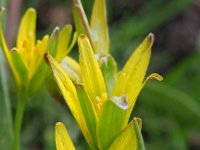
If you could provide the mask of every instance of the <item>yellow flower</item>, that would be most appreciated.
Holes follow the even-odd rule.
[[[48,68],[45,63],[43,59],[43,55],[47,50],[59,61],[69,52],[76,40],[76,34],[75,34],[71,45],[69,47],[69,44],[72,32],[72,27],[69,25],[64,26],[60,32],[58,27],[56,27],[50,38],[47,34],[40,40],[36,40],[36,12],[34,8],[29,8],[24,15],[21,20],[19,27],[16,43],[16,47],[9,50],[7,46],[3,35],[2,24],[2,10],[0,13],[1,20],[0,23],[0,45],[7,59],[13,73],[18,86],[21,90],[25,90],[30,94],[34,93],[43,83],[46,77],[47,71],[48,73]]]
[[[66,74],[63,68],[49,54],[45,55],[53,71],[54,76],[59,87],[71,111],[79,125],[83,134],[87,141],[91,149],[108,149],[112,147],[116,148],[116,146],[111,146],[114,141],[118,139],[118,135],[122,134],[124,139],[125,137],[122,132],[122,131],[126,132],[126,128],[137,97],[147,80],[152,79],[162,80],[161,76],[155,73],[151,74],[145,81],[144,79],[150,59],[151,49],[154,39],[153,34],[149,34],[133,53],[119,74],[117,74],[116,64],[113,58],[108,55],[99,56],[94,54],[93,49],[88,38],[84,35],[80,35],[78,42],[80,54],[79,60],[80,66],[80,75],[81,81],[78,83],[73,83],[68,74]],[[132,142],[131,139],[127,142]]]

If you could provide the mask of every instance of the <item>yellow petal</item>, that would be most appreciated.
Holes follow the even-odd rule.
[[[35,42],[36,23],[36,13],[35,9],[31,8],[29,8],[24,15],[21,20],[18,33],[17,42],[17,47],[19,50],[23,50],[24,44],[25,44],[24,41],[28,42],[29,49],[30,48],[32,48],[34,46]],[[25,53],[29,53],[28,51]],[[29,50],[30,52],[30,49]]]
[[[97,52],[108,53],[109,49],[109,36],[107,23],[107,19],[106,4],[105,0],[95,0],[92,13],[91,20],[91,26],[90,24],[91,30],[91,36],[94,43],[95,48]]]
[[[120,134],[119,134],[111,145],[109,149],[110,150],[144,150],[145,148],[143,138],[141,132],[141,123],[142,123],[140,118],[134,118]]]
[[[62,67],[69,76],[72,81],[76,83],[81,83],[80,68],[80,66],[77,61],[72,58],[68,56],[67,56],[60,62],[62,63],[60,63]]]
[[[130,107],[135,102],[137,95],[138,95],[137,90],[141,85],[143,81],[144,77],[146,73],[150,58],[151,53],[151,49],[154,39],[154,38],[153,34],[149,34],[145,39],[133,53],[127,62],[119,76],[118,75],[117,83],[115,87],[113,92],[113,96],[120,95],[127,95],[128,97]]]
[[[149,75],[142,84],[139,84],[141,85],[137,87],[131,95],[129,93],[130,97],[134,97],[135,98],[131,100],[133,101],[129,106],[129,108],[127,112],[125,122],[124,124],[127,124],[129,120],[130,116],[135,104],[137,97],[144,86],[147,82],[149,80],[150,80],[154,79],[158,81],[162,81],[163,79],[164,78],[160,75],[156,73],[153,73]]]
[[[78,42],[80,53],[80,62],[81,72],[83,84],[85,88],[86,92],[92,101],[94,105],[97,110],[99,109],[99,105],[103,104],[107,97],[106,88],[102,73],[99,66],[94,54],[88,38],[84,35],[80,35]]]
[[[2,8],[0,8],[0,46],[3,51],[6,58],[9,64],[14,75],[16,81],[19,86],[20,82],[20,78],[18,73],[17,72],[16,68],[15,68],[11,57],[11,53],[8,48],[6,44],[6,43],[3,32],[2,23],[2,13],[4,9]]]
[[[56,149],[59,150],[75,150],[75,148],[71,139],[66,128],[65,127],[63,123],[59,122],[57,122],[55,128],[55,133]]]
[[[91,147],[93,147],[93,142],[85,121],[84,118],[79,101],[78,100],[77,93],[75,87],[69,77],[65,72],[63,68],[54,60],[54,58],[47,54],[45,54],[45,57],[50,65],[53,71],[54,76],[59,87],[63,95],[66,102],[70,109],[70,110],[78,123],[84,136]]]
[[[109,149],[110,150],[137,150],[137,140],[136,135],[134,122],[132,120],[123,131],[119,134],[111,145]]]

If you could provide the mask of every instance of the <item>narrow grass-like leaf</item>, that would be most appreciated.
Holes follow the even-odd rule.
[[[88,95],[92,101],[95,108],[96,110],[100,109],[98,105],[103,103],[106,100],[107,96],[106,88],[102,73],[100,69],[99,65],[92,50],[92,48],[88,38],[84,35],[81,35],[78,40],[79,49],[80,53],[80,59],[79,57],[81,70],[83,84],[85,89],[88,94]]]
[[[12,144],[11,146],[10,142],[12,141],[13,137],[13,131],[12,116],[10,103],[8,78],[8,72],[6,62],[0,47],[0,107],[1,105],[0,114],[0,119],[1,117],[0,126],[0,149],[7,150],[11,149]]]
[[[103,105],[99,115],[99,121],[97,127],[97,135],[98,145],[100,149],[101,150],[107,150],[114,140],[125,127],[123,123],[124,123],[124,121],[125,117],[124,117],[127,110],[122,109],[118,106],[112,101],[111,100],[107,100]]]
[[[93,106],[91,101],[87,95],[82,85],[79,84],[79,86],[77,83],[76,88],[78,97],[81,107],[86,123],[89,131],[96,146],[97,144],[96,130],[97,122],[97,114],[96,114],[94,106]]]
[[[56,149],[59,150],[75,150],[75,148],[71,139],[66,128],[65,127],[63,123],[59,122],[57,122],[55,128],[55,135]]]
[[[94,43],[95,48],[97,52],[102,53],[108,53],[109,51],[109,36],[107,23],[107,19],[106,4],[105,0],[95,0],[94,3],[91,19],[91,25],[90,23],[91,31],[91,36]]]

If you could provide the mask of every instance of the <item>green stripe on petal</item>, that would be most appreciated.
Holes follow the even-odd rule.
[[[88,38],[84,35],[82,35],[78,38],[78,42],[80,54],[80,59],[79,57],[80,62],[81,72],[83,84],[85,88],[86,92],[92,101],[94,106],[95,106],[96,110],[99,110],[100,107],[104,102],[107,98],[107,95],[106,88],[102,73],[98,63],[93,52],[91,45]]]
[[[75,148],[71,139],[66,128],[65,127],[63,123],[59,122],[57,122],[55,128],[55,135],[56,149],[59,150],[75,150]]]

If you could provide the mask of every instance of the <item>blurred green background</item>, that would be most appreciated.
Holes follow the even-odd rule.
[[[132,117],[135,116],[141,117],[143,121],[143,127],[142,131],[147,150],[200,150],[200,0],[174,0],[170,1],[166,0],[107,0],[107,8],[110,37],[111,53],[116,60],[120,69],[135,48],[149,32],[155,33],[155,42],[153,48],[151,61],[148,73],[157,72],[164,76],[163,82],[150,81],[142,91],[137,101]],[[61,96],[57,93],[49,94],[52,89],[44,89],[40,93],[29,101],[27,106],[22,129],[22,150],[51,150],[55,149],[54,136],[54,126],[57,121],[63,121],[68,129],[77,149],[88,149],[87,145],[81,134],[77,125]],[[46,33],[50,34],[55,26],[61,26],[67,23],[73,24],[73,20],[70,0],[37,0],[33,1],[13,0],[0,0],[0,5],[6,8],[4,15],[4,25],[7,42],[11,48],[15,41],[15,37],[20,17],[28,7],[32,7],[36,8],[38,13],[37,24],[37,29],[38,37]],[[9,145],[12,138],[12,116],[15,110],[15,85],[1,51],[0,52],[0,135],[0,149],[6,149]],[[90,18],[93,0],[82,0],[88,18]],[[71,54],[73,56],[78,55],[76,46]],[[49,87],[53,84],[54,80],[49,78],[48,83]],[[12,108],[10,112],[9,107]]]

